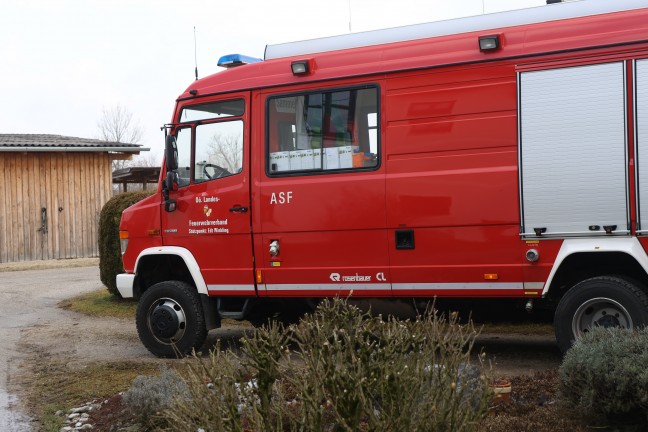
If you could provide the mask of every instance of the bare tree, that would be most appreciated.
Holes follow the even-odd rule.
[[[119,104],[111,107],[104,107],[102,111],[102,116],[98,123],[99,134],[99,138],[107,142],[131,144],[137,144],[141,141],[143,132],[141,128],[133,119],[132,113],[122,105]],[[129,160],[113,160],[113,169],[123,168],[130,165]]]
[[[161,155],[157,155],[154,153],[147,152],[147,154],[141,154],[137,156],[134,156],[132,160],[128,161],[128,165],[132,167],[161,167]]]
[[[241,169],[243,152],[242,145],[242,139],[240,135],[228,134],[230,135],[218,134],[214,134],[212,138],[207,152],[209,156],[209,161],[225,169],[231,173],[237,173]]]

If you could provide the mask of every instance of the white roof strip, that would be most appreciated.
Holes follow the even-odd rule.
[[[442,36],[544,22],[637,9],[648,7],[648,0],[583,0],[573,2],[548,5],[524,9],[421,24],[348,34],[308,40],[270,45],[266,46],[264,59],[267,60],[346,49]]]

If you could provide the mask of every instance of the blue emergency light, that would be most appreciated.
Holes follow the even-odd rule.
[[[263,61],[262,59],[252,57],[239,54],[232,54],[228,55],[222,56],[219,60],[217,65],[220,67],[229,68],[248,64],[255,63]]]

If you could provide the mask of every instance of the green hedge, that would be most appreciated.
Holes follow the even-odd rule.
[[[100,278],[102,282],[113,295],[120,296],[116,286],[116,275],[124,272],[120,248],[119,227],[123,210],[149,196],[155,192],[149,191],[143,191],[141,192],[127,192],[115,196],[108,201],[101,210],[99,224],[99,254]]]

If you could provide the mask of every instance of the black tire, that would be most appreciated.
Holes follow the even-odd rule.
[[[562,352],[566,352],[577,338],[596,325],[604,327],[622,327],[630,329],[642,327],[648,325],[648,295],[638,284],[617,276],[601,276],[582,281],[567,291],[560,301],[556,310],[554,318],[555,333],[558,345]]]
[[[189,354],[194,350],[200,349],[206,339],[207,333],[200,297],[195,288],[186,283],[178,281],[164,281],[156,284],[147,289],[141,297],[137,307],[136,322],[138,334],[142,342],[149,351],[158,357],[173,358]]]

